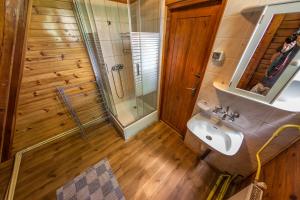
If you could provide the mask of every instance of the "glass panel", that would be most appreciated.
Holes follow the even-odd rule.
[[[110,87],[108,83],[108,79],[105,68],[102,66],[105,66],[102,55],[102,51],[99,40],[91,8],[88,0],[75,0],[75,13],[77,18],[79,22],[80,29],[91,60],[96,79],[98,86],[103,89],[103,94],[105,98],[107,106],[112,113],[116,114],[116,110]],[[101,92],[102,94],[102,89]]]
[[[300,13],[290,13],[286,14],[276,14],[273,18],[262,38],[247,67],[241,79],[240,79],[237,87],[241,89],[250,91],[254,93],[266,96],[282,75],[283,75],[283,78],[288,80],[292,77],[284,77],[285,71],[290,67],[293,60],[296,55],[300,49]]]
[[[160,43],[160,0],[152,0],[134,1],[130,5],[124,0],[75,0],[85,4],[84,17],[84,26],[88,25],[86,32],[92,34],[85,34],[88,36],[92,35],[96,41],[92,41],[94,48],[98,51],[93,52],[98,55],[92,55],[100,60],[100,72],[106,78],[102,80],[109,90],[110,97],[113,104],[112,112],[117,119],[124,127],[152,112],[157,108],[157,93],[158,71]]]
[[[142,117],[156,110],[157,108],[157,98],[158,76],[159,59],[160,51],[160,0],[139,0],[141,1],[136,1],[130,4],[131,18],[131,25],[132,31],[131,33],[133,61],[135,65],[134,71],[137,102],[138,115]]]
[[[130,40],[130,32],[128,6],[127,1],[99,0],[91,0],[91,8],[92,8],[99,39],[101,45],[104,62],[106,65],[106,72],[114,101],[117,113],[114,115],[122,125],[126,126],[138,119],[134,84],[133,69]]]

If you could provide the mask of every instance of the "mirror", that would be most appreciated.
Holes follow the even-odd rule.
[[[270,90],[278,80],[281,75],[283,75],[285,70],[291,63],[300,49],[300,12],[298,13],[280,14],[274,15],[274,16],[265,33],[259,44],[248,65],[243,75],[239,81],[237,87],[241,89],[247,90],[252,92],[266,96]]]
[[[300,65],[300,2],[290,3],[278,4],[266,6],[248,44],[233,76],[229,89],[234,93],[267,103],[273,103],[282,91],[288,86],[299,69]]]

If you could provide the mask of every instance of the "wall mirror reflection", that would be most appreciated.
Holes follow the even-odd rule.
[[[273,104],[276,100],[293,81],[300,67],[300,2],[289,3],[277,4],[266,6],[261,15],[260,19],[244,52],[230,83],[229,90],[234,93],[254,100],[270,104]]]
[[[250,91],[259,94],[266,96],[270,90],[276,82],[286,69],[293,60],[298,52],[300,48],[300,13],[290,13],[288,14],[278,14],[274,16],[250,61],[243,75],[238,84],[238,88]]]

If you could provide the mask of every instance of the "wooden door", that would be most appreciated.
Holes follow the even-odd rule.
[[[184,136],[186,131],[186,124],[192,113],[195,102],[197,98],[206,67],[210,54],[214,38],[223,9],[224,6],[222,2],[218,1],[207,2],[182,8],[174,7],[177,9],[170,9],[168,13],[167,34],[166,39],[164,61],[162,94],[161,97],[161,112],[160,116],[161,120],[165,122],[177,131]]]

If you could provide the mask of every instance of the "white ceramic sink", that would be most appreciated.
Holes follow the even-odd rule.
[[[223,154],[232,156],[233,155],[237,153],[242,143],[244,137],[242,133],[240,132],[225,126],[224,124],[217,125],[211,122],[208,118],[204,117],[199,114],[197,114],[190,119],[187,124],[188,129],[196,136],[210,147],[215,150]]]

